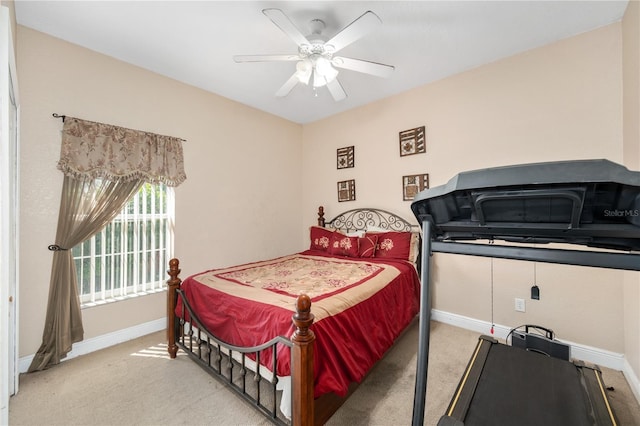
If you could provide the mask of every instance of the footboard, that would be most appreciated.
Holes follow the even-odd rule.
[[[168,351],[171,358],[176,358],[179,347],[215,378],[235,392],[261,412],[275,424],[310,425],[314,424],[314,403],[313,344],[315,337],[310,328],[314,318],[310,311],[311,303],[310,298],[305,295],[299,296],[296,302],[296,313],[291,317],[295,327],[295,331],[290,339],[279,336],[261,345],[252,347],[239,347],[231,345],[219,339],[201,323],[184,296],[180,287],[181,283],[178,259],[172,259],[169,263],[169,274],[167,298],[167,331]],[[277,350],[285,350],[283,346],[291,348],[291,378],[282,378],[277,376]],[[265,351],[271,351],[273,363],[270,369],[261,364],[260,360]],[[180,316],[176,315],[176,308],[179,297],[183,308]],[[276,390],[283,390],[281,398],[285,399],[283,405]]]

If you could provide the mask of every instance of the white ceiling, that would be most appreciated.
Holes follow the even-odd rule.
[[[17,22],[23,25],[287,119],[299,123],[309,123],[487,63],[621,20],[628,1],[481,1],[226,1],[53,1],[15,0]],[[395,70],[391,78],[385,79],[342,69],[338,78],[348,95],[347,100],[334,102],[325,87],[314,93],[311,87],[298,84],[286,98],[276,98],[275,93],[295,70],[295,62],[235,63],[232,57],[239,54],[297,54],[297,46],[260,11],[265,8],[280,8],[304,35],[309,33],[309,22],[317,17],[327,23],[323,34],[330,37],[368,10],[375,12],[383,22],[377,29],[340,51],[339,55],[394,65]]]

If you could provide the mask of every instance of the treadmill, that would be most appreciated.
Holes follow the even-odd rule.
[[[460,173],[443,185],[419,192],[410,206],[422,229],[421,297],[418,354],[412,424],[422,426],[424,419],[428,362],[430,309],[430,253],[437,252],[640,271],[640,173],[607,160],[577,160],[526,164],[477,170]],[[617,421],[608,401],[599,370],[580,363],[503,344],[489,336],[482,336],[447,410],[438,426],[487,425],[615,425]],[[549,248],[548,243],[560,243],[581,246],[581,250]],[[512,244],[493,244],[497,240]]]

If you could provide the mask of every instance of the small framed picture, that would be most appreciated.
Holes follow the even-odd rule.
[[[403,176],[403,201],[409,201],[413,200],[418,193],[425,189],[429,188],[429,174],[419,174],[415,175],[411,175]]]
[[[425,125],[417,128],[407,130],[399,132],[399,138],[400,156],[405,156],[423,153],[426,153],[426,146]]]
[[[337,183],[338,200],[339,202],[350,201],[355,201],[356,197],[355,192],[355,180],[349,180],[345,181],[341,181]]]
[[[337,149],[337,169],[349,168],[353,168],[355,159],[354,158],[354,146],[345,147]]]

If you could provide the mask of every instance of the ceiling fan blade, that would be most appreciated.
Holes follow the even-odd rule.
[[[346,99],[347,95],[337,78],[335,78],[326,84],[327,87],[333,98],[337,102]]]
[[[332,65],[337,68],[341,68],[373,75],[380,77],[387,78],[391,76],[395,68],[394,66],[363,60],[344,57],[334,57],[332,60]]]
[[[257,62],[280,61],[296,61],[300,59],[298,55],[286,54],[280,55],[236,55],[232,57],[236,63],[249,62]]]
[[[367,11],[362,15],[347,26],[332,38],[325,43],[325,48],[331,48],[332,52],[336,52],[357,40],[374,29],[374,28],[382,23],[379,17],[371,11]]]
[[[299,46],[308,45],[310,44],[307,38],[301,33],[284,13],[282,10],[274,8],[268,8],[261,11],[265,15],[288,36]]]
[[[297,84],[299,80],[297,76],[297,73],[294,73],[284,84],[276,93],[276,97],[286,97],[296,85]]]

